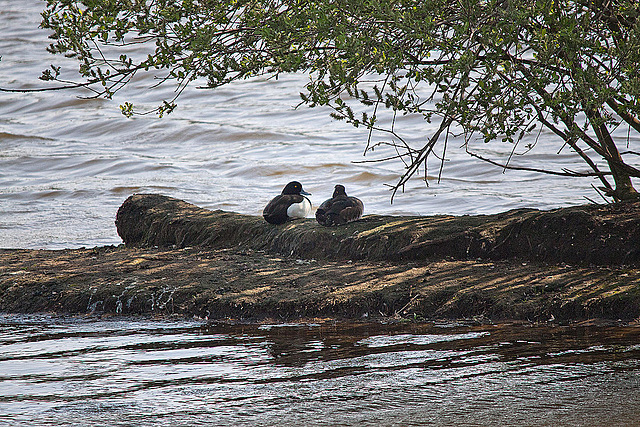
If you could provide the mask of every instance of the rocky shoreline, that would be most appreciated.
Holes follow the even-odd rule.
[[[640,317],[640,203],[564,208],[551,211],[520,210],[494,215],[473,216],[397,217],[370,215],[355,223],[336,228],[321,227],[310,218],[278,226],[267,225],[261,218],[220,211],[209,211],[170,197],[155,195],[135,195],[126,200],[117,214],[117,229],[125,245],[57,251],[0,249],[0,311],[16,313],[52,312],[62,314],[145,315],[175,315],[213,319],[262,320],[289,320],[312,318],[428,320],[433,319],[475,319],[479,321],[580,322],[593,320],[635,323]]]

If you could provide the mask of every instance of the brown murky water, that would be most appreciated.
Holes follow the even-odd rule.
[[[382,148],[363,158],[367,132],[332,120],[325,109],[295,108],[307,77],[303,75],[282,75],[278,80],[252,79],[213,91],[193,89],[185,92],[175,113],[161,120],[152,115],[127,119],[121,115],[117,105],[129,100],[143,108],[153,108],[164,98],[173,97],[173,86],[147,90],[154,82],[154,73],[140,78],[112,101],[77,98],[91,94],[84,92],[66,92],[23,94],[0,93],[0,247],[21,248],[68,248],[120,243],[112,221],[121,202],[133,192],[159,192],[210,208],[216,208],[257,215],[272,196],[280,192],[286,182],[297,178],[311,194],[316,206],[329,196],[337,182],[364,201],[367,214],[461,214],[492,213],[518,207],[548,208],[584,203],[583,195],[595,198],[590,179],[566,179],[513,171],[503,174],[501,169],[474,161],[459,148],[462,140],[450,138],[442,183],[436,184],[438,161],[430,163],[431,185],[428,189],[417,177],[391,205],[387,184],[393,184],[403,169],[402,163],[362,164],[352,162],[393,155]],[[0,87],[33,88],[46,84],[37,78],[52,62],[73,73],[79,68],[74,61],[47,54],[47,32],[38,29],[42,0],[0,0]],[[584,165],[567,151],[556,156],[557,147],[544,132],[530,154],[514,157],[513,164],[561,169],[584,170]],[[402,117],[396,127],[408,143],[417,146],[424,142],[432,126],[418,117]],[[513,147],[499,143],[486,145],[479,141],[475,145],[479,152],[500,160],[506,159]],[[637,139],[629,141],[631,151],[640,144]],[[619,129],[619,138],[627,138],[626,129]],[[536,134],[521,145],[535,142]],[[374,143],[387,136],[374,135]]]
[[[413,425],[482,426],[628,426],[640,424],[640,327],[542,327],[507,325],[475,326],[456,324],[397,325],[336,323],[260,325],[206,325],[197,322],[130,320],[89,320],[23,316],[0,316],[0,425],[183,426],[269,426],[292,425],[319,426],[409,426]]]

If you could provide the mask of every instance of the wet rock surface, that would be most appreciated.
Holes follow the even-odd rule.
[[[230,248],[238,246],[299,257],[321,259],[386,260],[393,261],[435,259],[450,257],[457,259],[520,259],[588,265],[638,265],[640,261],[640,202],[601,206],[589,205],[545,211],[521,209],[493,215],[408,217],[368,215],[356,222],[338,227],[321,227],[313,219],[297,220],[278,226],[270,225],[259,217],[220,211],[210,211],[171,197],[156,195],[133,195],[124,202],[117,214],[117,231],[128,247],[178,247],[196,246],[212,248]]]
[[[126,245],[61,251],[25,250],[0,250],[0,311],[108,314],[147,314],[197,316],[211,319],[282,320],[317,317],[364,319],[382,318],[413,319],[476,319],[480,321],[518,320],[567,322],[600,319],[629,322],[640,317],[640,269],[638,262],[640,203],[631,203],[609,206],[583,206],[550,211],[518,210],[496,215],[476,216],[395,217],[371,215],[343,227],[322,227],[309,218],[274,227],[258,217],[205,209],[161,195],[135,195],[126,200],[117,214],[117,229]]]

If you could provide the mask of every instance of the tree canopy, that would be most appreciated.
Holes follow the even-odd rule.
[[[154,72],[159,83],[177,84],[176,98],[166,100],[156,109],[160,115],[173,111],[177,97],[190,82],[205,80],[211,89],[250,76],[306,71],[311,78],[300,94],[303,104],[331,106],[334,118],[390,134],[387,143],[395,149],[393,158],[404,160],[406,167],[394,190],[401,188],[435,152],[439,143],[445,148],[449,137],[503,141],[517,147],[525,135],[546,128],[558,139],[558,147],[568,147],[580,156],[589,168],[584,171],[534,169],[560,175],[597,177],[605,194],[617,201],[637,197],[631,178],[640,176],[640,170],[633,162],[640,154],[629,145],[640,131],[640,4],[635,0],[140,0],[48,0],[41,26],[52,31],[51,52],[76,57],[83,82],[72,84],[54,65],[43,73],[42,79],[63,82],[66,87],[86,86],[97,96],[111,97],[138,73]],[[418,114],[437,125],[420,147],[410,146],[396,133],[393,125],[382,124],[379,118],[384,109],[396,114]],[[615,141],[612,133],[619,125],[628,128],[628,139]],[[120,106],[126,116],[137,113],[131,102]],[[471,155],[510,168],[509,161],[497,162],[469,151]]]

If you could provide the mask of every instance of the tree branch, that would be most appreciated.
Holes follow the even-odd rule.
[[[482,156],[467,149],[466,152],[471,156],[478,159],[496,166],[498,166],[504,169],[526,171],[566,177],[598,177],[612,174],[609,172],[574,172],[568,169],[564,169],[564,172],[560,172],[543,169],[535,168],[514,166],[506,163],[501,163]]]

